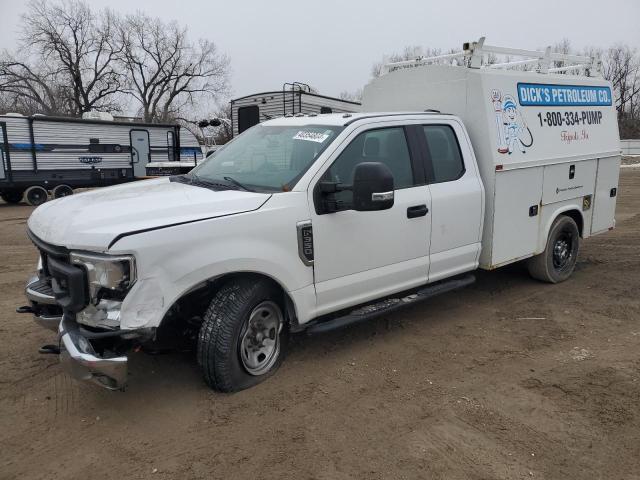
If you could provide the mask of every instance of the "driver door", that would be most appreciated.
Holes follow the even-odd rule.
[[[416,161],[418,157],[407,138],[413,138],[412,126],[406,127],[395,122],[386,127],[384,123],[355,130],[344,145],[317,175],[309,188],[314,249],[314,270],[318,315],[344,308],[427,283],[429,263],[430,223],[430,192],[424,181],[424,171]],[[351,184],[355,166],[362,162],[383,162],[391,171],[394,178],[394,204],[390,209],[364,212],[351,209],[352,192],[344,191],[334,194],[339,209],[331,213],[318,213],[315,203],[323,201],[323,196],[318,193],[318,183],[324,181]]]

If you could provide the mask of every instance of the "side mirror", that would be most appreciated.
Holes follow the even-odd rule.
[[[352,191],[353,191],[353,208],[357,211],[375,211],[388,209],[392,207],[394,203],[394,181],[393,176],[390,170],[385,164],[378,162],[364,162],[356,165],[354,172]]]

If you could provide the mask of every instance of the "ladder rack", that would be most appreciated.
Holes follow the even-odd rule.
[[[411,68],[435,64],[444,64],[461,66],[478,69],[511,69],[529,65],[536,65],[535,69],[530,71],[542,74],[553,73],[573,73],[586,76],[601,76],[601,69],[602,63],[599,56],[584,56],[551,52],[552,48],[548,46],[543,50],[534,50],[516,49],[485,44],[485,37],[481,37],[477,42],[464,43],[462,51],[453,53],[428,57],[421,56],[411,60],[402,61],[385,64],[383,68],[383,74],[406,68]],[[490,54],[506,56],[510,59],[504,62],[490,63]],[[511,57],[523,57],[518,60],[511,60]],[[552,66],[556,63],[562,63],[558,66]]]

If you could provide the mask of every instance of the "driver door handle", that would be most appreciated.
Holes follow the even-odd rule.
[[[419,217],[424,216],[429,212],[428,207],[424,204],[420,205],[414,206],[407,208],[407,218],[415,218]]]

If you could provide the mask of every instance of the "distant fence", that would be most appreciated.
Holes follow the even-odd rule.
[[[640,139],[628,139],[626,140],[620,140],[622,155],[640,155]]]

